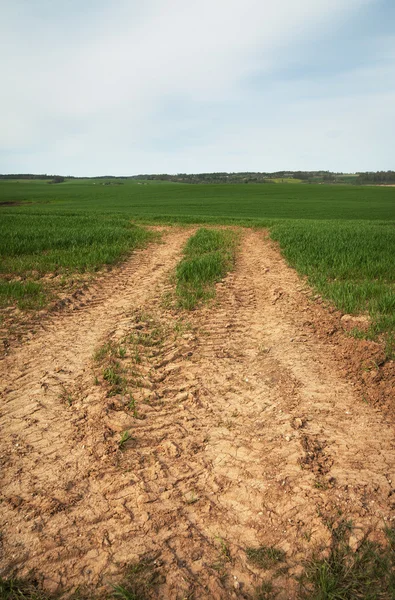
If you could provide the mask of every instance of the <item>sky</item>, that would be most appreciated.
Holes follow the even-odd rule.
[[[147,0],[0,0],[0,173],[43,173],[81,176],[228,171],[325,170],[348,172],[395,169],[395,0]]]

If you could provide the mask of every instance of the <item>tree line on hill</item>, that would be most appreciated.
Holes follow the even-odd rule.
[[[92,179],[113,180],[126,180],[165,181],[181,183],[200,184],[227,183],[231,184],[240,183],[251,183],[270,184],[277,180],[292,181],[297,180],[307,183],[325,183],[376,184],[390,184],[395,183],[395,171],[360,172],[355,174],[339,173],[322,171],[289,171],[267,172],[238,172],[234,173],[220,172],[192,174],[180,173],[175,175],[165,174],[144,174],[120,177],[112,176],[88,177],[80,177],[40,174],[0,174],[0,180],[45,180],[49,183],[59,184],[67,180]]]
[[[378,172],[367,172],[358,174],[357,183],[367,184],[371,183],[372,184],[395,184],[395,171],[380,171]]]
[[[293,179],[308,180],[314,177],[319,177],[323,178],[330,175],[330,172],[318,171],[312,172],[290,171],[280,171],[276,172],[236,172],[232,173],[224,172],[200,173],[193,174],[179,173],[175,175],[167,174],[142,174],[131,177],[134,179],[141,179],[151,181],[166,181],[182,183],[261,183],[268,184],[273,183],[275,179]]]

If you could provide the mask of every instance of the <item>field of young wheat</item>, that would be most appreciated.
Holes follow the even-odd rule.
[[[391,188],[323,185],[194,185],[122,180],[72,180],[55,186],[43,181],[0,181],[0,306],[39,307],[45,305],[49,287],[41,278],[48,273],[67,276],[76,272],[93,272],[103,266],[116,263],[137,247],[141,247],[153,235],[143,226],[150,223],[181,224],[234,224],[250,227],[268,227],[273,238],[278,241],[286,258],[321,294],[346,313],[368,313],[372,319],[371,336],[386,330],[392,337],[395,326],[395,262],[395,190]],[[190,264],[199,269],[207,259],[199,255],[192,263],[185,263],[179,272],[179,278],[191,277]]]

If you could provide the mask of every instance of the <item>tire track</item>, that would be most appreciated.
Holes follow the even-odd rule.
[[[150,297],[160,295],[168,273],[175,266],[180,250],[191,232],[185,229],[173,231],[165,237],[165,243],[151,246],[137,253],[118,271],[96,292],[94,286],[90,292],[92,300],[79,310],[59,315],[28,343],[0,362],[1,382],[0,392],[1,404],[0,424],[1,432],[1,446],[0,461],[2,473],[2,531],[11,548],[5,549],[1,562],[9,567],[26,563],[26,570],[29,565],[25,558],[26,548],[34,548],[33,555],[40,556],[42,551],[40,538],[36,535],[43,527],[46,512],[61,511],[61,506],[68,502],[69,491],[78,489],[78,482],[85,478],[85,490],[89,487],[86,483],[91,461],[83,442],[88,427],[89,390],[92,384],[91,356],[101,340],[128,321],[128,314],[136,307],[144,305]],[[85,493],[83,489],[72,493],[77,497]],[[81,400],[79,405],[73,403],[77,397]],[[46,535],[46,541],[53,532],[49,530]],[[8,564],[10,555],[14,559]]]
[[[155,556],[166,577],[158,592],[158,598],[250,598],[253,588],[275,572],[264,573],[247,561],[245,548],[274,545],[286,552],[287,560],[275,581],[280,598],[295,598],[303,561],[316,549],[327,545],[331,537],[326,523],[337,518],[352,519],[360,532],[377,531],[393,518],[393,488],[395,456],[393,432],[380,413],[362,402],[353,387],[338,374],[331,349],[313,334],[305,323],[310,307],[294,271],[288,267],[264,233],[245,230],[235,270],[217,288],[217,298],[212,305],[187,314],[163,308],[162,294],[172,290],[165,278],[189,232],[170,233],[167,244],[135,257],[130,271],[133,283],[121,282],[115,295],[107,296],[101,305],[69,316],[59,343],[47,348],[55,333],[42,334],[38,366],[27,347],[24,366],[11,372],[20,379],[9,380],[2,419],[7,422],[7,445],[2,454],[6,474],[5,511],[5,541],[4,567],[35,568],[46,576],[46,587],[91,586],[100,592],[111,580],[117,581],[125,565],[146,555]],[[128,349],[122,363],[130,371],[137,414],[126,410],[123,394],[110,395],[104,385],[95,385],[96,366],[89,360],[99,340],[109,340]],[[121,431],[130,430],[132,438],[122,453],[117,444]],[[57,397],[71,383],[72,406]]]

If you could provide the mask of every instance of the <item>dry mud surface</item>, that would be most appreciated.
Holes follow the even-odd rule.
[[[262,232],[244,231],[235,269],[218,287],[214,304],[185,315],[173,310],[163,299],[173,289],[169,276],[192,229],[172,229],[164,235],[163,242],[135,253],[129,261],[71,307],[43,322],[41,331],[0,361],[1,392],[1,573],[26,575],[33,569],[50,591],[86,585],[100,597],[112,582],[119,582],[126,565],[147,556],[154,557],[162,577],[153,597],[171,599],[193,598],[204,599],[250,598],[254,587],[273,574],[261,570],[247,561],[246,548],[275,545],[287,554],[274,582],[280,598],[297,597],[296,575],[300,574],[304,560],[329,543],[328,521],[344,518],[354,521],[354,544],[368,531],[378,532],[393,517],[395,453],[393,427],[382,411],[364,401],[360,388],[341,371],[334,347],[312,329],[313,308],[296,273],[286,265],[272,242]],[[125,344],[125,339],[153,340],[152,345],[133,346],[139,360],[128,352],[121,360],[134,374],[137,415],[126,408],[122,394],[111,396],[101,377],[102,365],[93,360],[93,351],[109,340]],[[127,429],[133,437],[120,449],[120,434]]]

